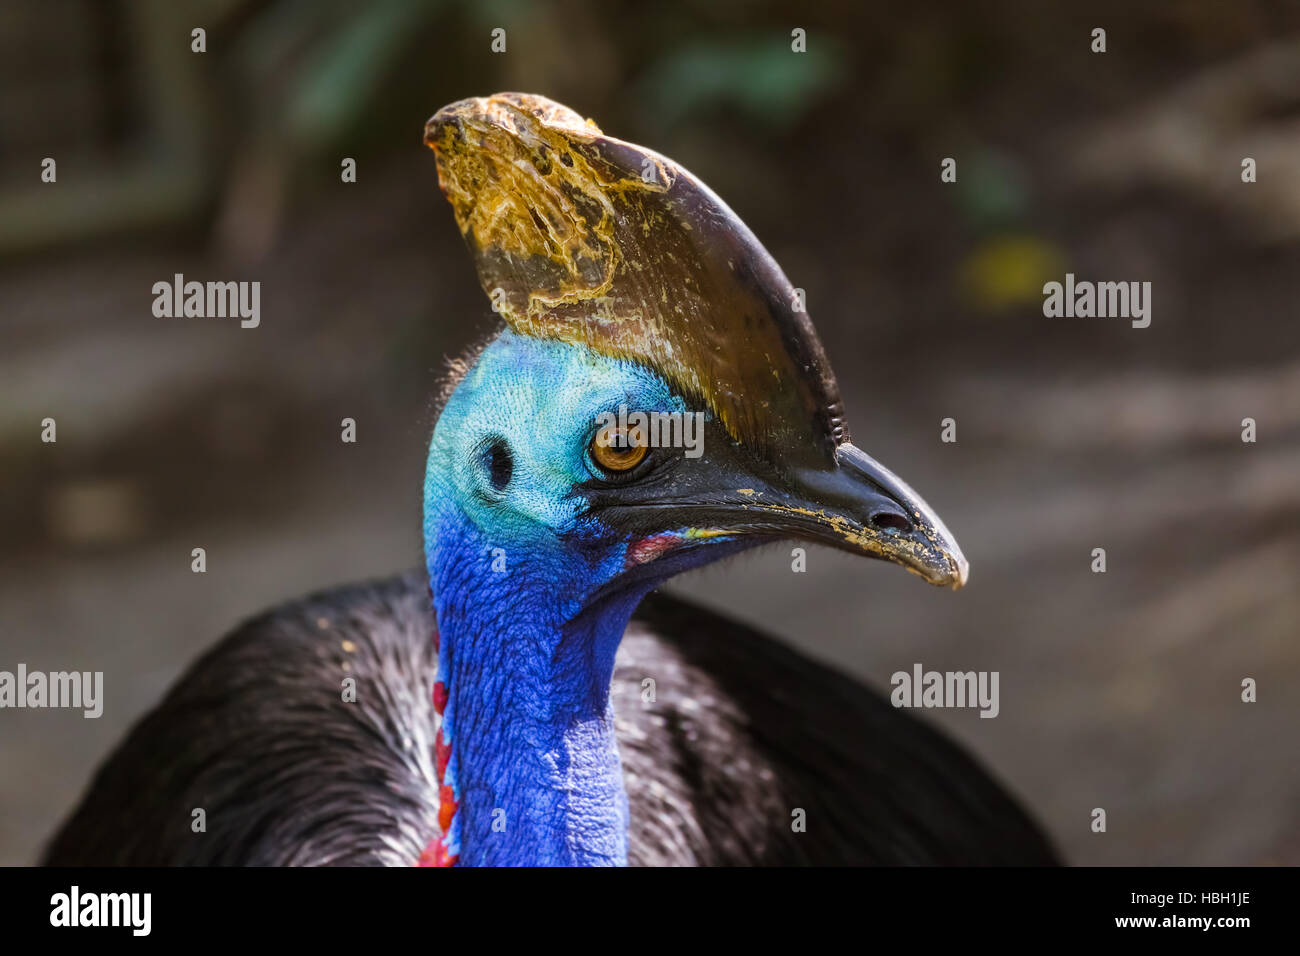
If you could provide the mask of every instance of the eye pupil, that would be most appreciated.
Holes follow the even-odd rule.
[[[498,438],[493,441],[488,450],[488,464],[489,478],[492,488],[497,491],[502,491],[509,484],[513,471],[513,458],[508,445],[504,440]]]
[[[592,458],[598,466],[608,472],[626,472],[634,468],[644,460],[648,452],[645,443],[633,443],[625,430],[620,430],[609,433],[600,433],[593,439],[590,451]]]

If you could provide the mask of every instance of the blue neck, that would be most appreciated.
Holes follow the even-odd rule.
[[[428,517],[429,566],[441,639],[439,677],[448,691],[442,730],[451,750],[443,785],[452,786],[458,806],[445,841],[449,851],[467,865],[626,865],[628,806],[608,696],[616,650],[643,588],[602,602],[597,609],[584,608],[578,596],[592,593],[588,584],[606,577],[601,568],[546,543],[497,545],[453,506]]]

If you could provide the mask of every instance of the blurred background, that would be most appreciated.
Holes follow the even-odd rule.
[[[9,0],[0,7],[0,516],[0,669],[104,670],[106,707],[99,721],[62,711],[0,711],[0,864],[30,863],[112,746],[197,654],[248,614],[313,589],[419,565],[421,479],[435,386],[446,361],[492,329],[492,319],[421,141],[424,120],[447,101],[509,89],[545,94],[683,163],[733,205],[802,289],[843,386],[855,442],[914,484],[946,519],[972,562],[971,584],[962,593],[939,592],[892,568],[813,550],[806,574],[791,574],[789,547],[760,551],[673,585],[887,691],[891,672],[912,668],[1000,670],[1002,713],[925,712],[986,762],[1046,825],[1070,861],[1081,864],[1300,863],[1300,4],[1259,0],[1053,4],[951,0],[887,4],[672,0],[650,4],[419,0]],[[1151,281],[1153,323],[1043,317],[1041,285],[1069,271],[1082,279]],[[153,317],[153,282],[186,279],[261,281],[262,324]],[[358,443],[339,442],[341,418],[357,419]],[[940,183],[942,158],[958,159],[958,182]],[[207,548],[207,574],[190,573],[193,547]],[[1259,703],[1240,702],[1244,677],[1258,680]],[[39,441],[43,418],[57,419],[57,445]],[[57,159],[57,184],[40,182],[42,158]],[[339,181],[343,157],[357,159],[357,183]],[[1093,807],[1108,811],[1107,833],[1089,831]],[[1107,29],[1107,53],[1090,52],[1092,28]],[[1241,442],[1242,418],[1258,421],[1258,443]],[[1242,158],[1257,160],[1258,182],[1241,182]],[[1095,547],[1107,549],[1107,574],[1090,572]],[[807,53],[791,53],[793,28],[807,30]],[[957,443],[939,441],[945,417],[957,420]],[[193,28],[205,28],[207,53],[190,52]],[[506,52],[491,52],[492,29],[506,30]]]

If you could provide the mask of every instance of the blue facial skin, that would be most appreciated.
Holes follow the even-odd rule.
[[[633,410],[692,412],[659,376],[638,364],[607,358],[579,346],[533,339],[506,330],[484,352],[445,405],[431,441],[424,492],[424,535],[440,635],[439,679],[448,687],[442,734],[452,751],[443,782],[454,789],[458,808],[444,843],[467,865],[623,865],[627,854],[627,806],[608,696],[616,651],[631,614],[659,579],[643,574],[590,599],[622,574],[631,538],[586,514],[587,500],[574,489],[599,474],[587,456],[599,415],[625,404]],[[737,549],[723,537],[679,553],[671,562],[672,574]]]

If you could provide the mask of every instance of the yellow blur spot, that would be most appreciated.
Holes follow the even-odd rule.
[[[992,237],[980,243],[965,260],[960,268],[961,288],[970,304],[986,312],[995,312],[1022,305],[1040,305],[1043,299],[1043,285],[1053,279],[1060,280],[1064,273],[1063,257],[1057,247],[1049,241],[1032,236],[1005,235]]]

